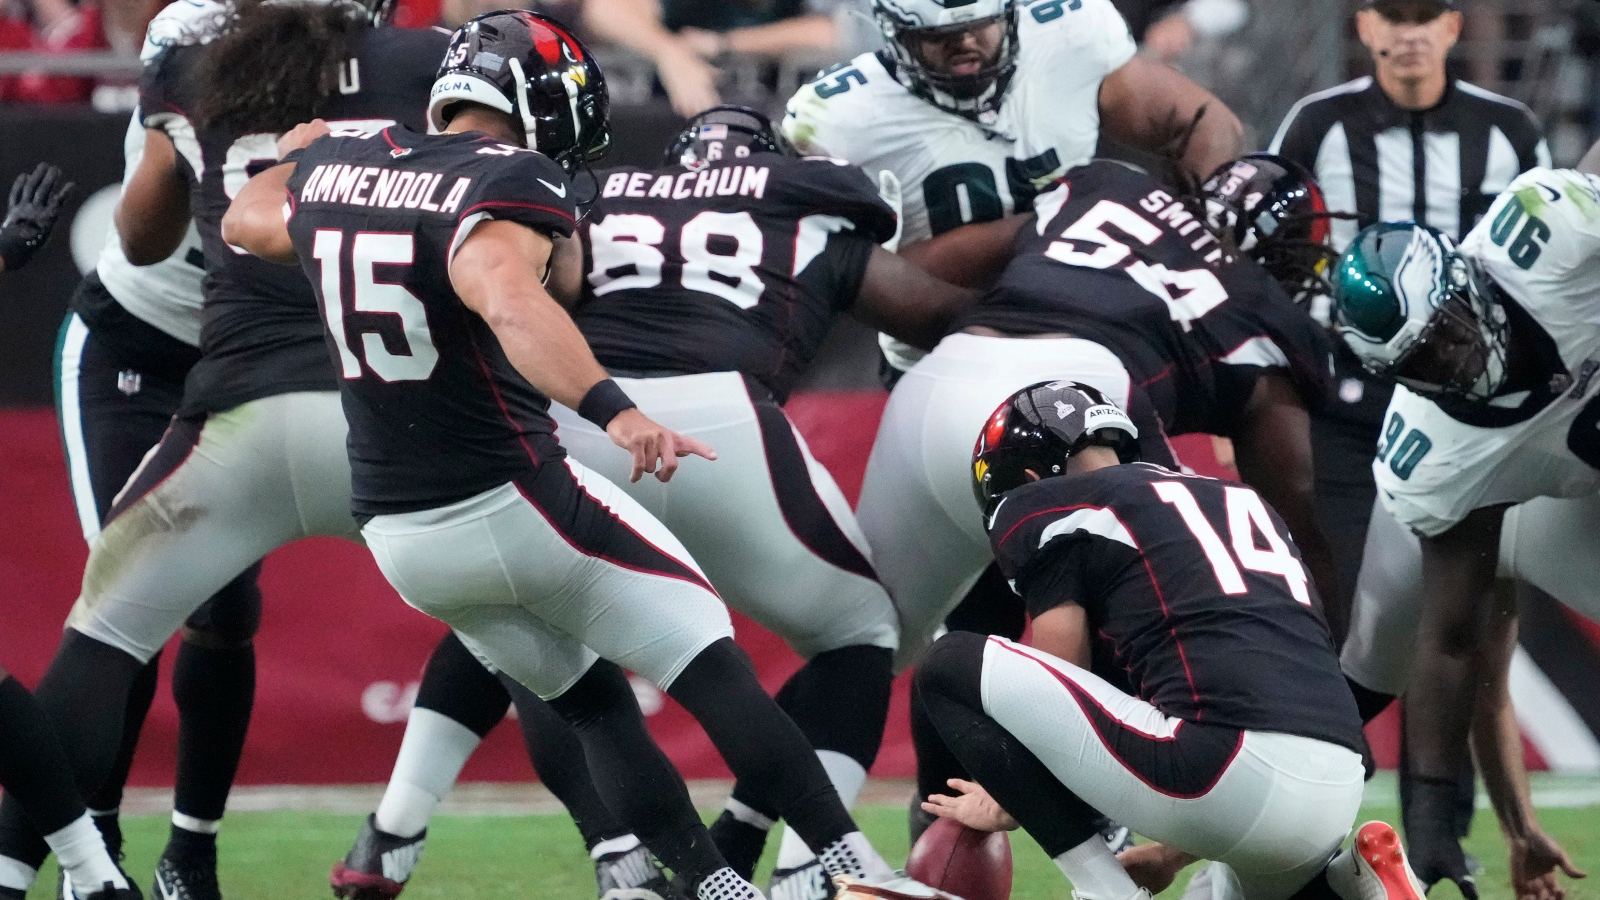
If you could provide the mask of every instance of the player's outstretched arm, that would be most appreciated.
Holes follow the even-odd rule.
[[[1471,731],[1474,756],[1509,849],[1511,882],[1517,900],[1562,900],[1565,892],[1558,879],[1558,869],[1569,877],[1582,878],[1586,874],[1574,866],[1561,846],[1542,830],[1532,803],[1522,749],[1521,734],[1511,701],[1509,674],[1518,634],[1514,585],[1503,580],[1496,591],[1494,614],[1483,652]]]
[[[633,453],[634,465],[631,480],[637,481],[643,473],[653,473],[661,481],[669,481],[678,466],[677,458],[693,454],[714,460],[717,454],[704,444],[668,430],[641,414],[595,359],[586,342],[564,309],[540,285],[553,246],[549,236],[511,220],[478,223],[457,251],[448,269],[452,285],[466,306],[481,316],[494,332],[512,366],[538,390],[604,428],[615,443]]]
[[[71,182],[62,183],[60,168],[40,162],[31,173],[19,174],[12,185],[4,217],[0,222],[0,271],[21,269],[49,238],[65,200],[75,186]]]
[[[901,257],[874,245],[852,312],[859,320],[876,329],[921,349],[931,350],[948,331],[950,322],[977,297],[973,291],[948,284],[930,275]]]
[[[169,258],[181,244],[190,222],[189,182],[178,166],[177,151],[172,140],[163,130],[152,128],[146,130],[144,152],[132,178],[127,182],[114,216],[124,254],[133,265],[150,265]]]
[[[287,185],[296,168],[295,161],[289,161],[273,167],[250,179],[232,202],[220,226],[224,240],[268,261],[292,265],[298,262],[284,213]],[[303,149],[322,136],[331,132],[325,120],[315,119],[296,126],[278,139],[277,146],[278,159],[282,160],[294,151]]]
[[[1408,809],[1405,825],[1413,867],[1426,886],[1450,877],[1470,900],[1476,900],[1477,893],[1453,828],[1455,775],[1466,760],[1478,674],[1485,664],[1484,653],[1496,615],[1494,586],[1505,505],[1476,510],[1444,533],[1422,539],[1423,611],[1416,642],[1411,685],[1406,694],[1406,739],[1412,754],[1416,799]]]
[[[1340,596],[1331,554],[1316,514],[1314,462],[1309,413],[1288,378],[1271,370],[1258,378],[1237,430],[1232,436],[1236,464],[1242,480],[1260,493],[1285,522],[1324,603],[1324,614],[1336,646],[1341,646],[1348,628],[1349,611],[1332,599]]]
[[[1175,149],[1193,124],[1193,131],[1181,148],[1179,160],[1185,170],[1197,178],[1206,178],[1222,165],[1237,158],[1244,150],[1244,133],[1240,120],[1220,99],[1173,68],[1144,56],[1135,56],[1103,80],[1099,100],[1103,130],[1114,139],[1134,147],[1152,152]]]
[[[899,254],[934,277],[951,284],[978,289],[985,288],[994,282],[1012,259],[1016,234],[1025,226],[1032,226],[1037,217],[1031,214],[1006,216],[994,221],[967,225],[901,248]]]

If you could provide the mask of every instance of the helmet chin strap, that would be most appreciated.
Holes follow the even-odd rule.
[[[507,61],[512,72],[517,92],[517,109],[524,131],[524,144],[528,149],[539,150],[536,144],[536,130],[537,122],[531,111],[524,72],[519,59],[512,55]]]

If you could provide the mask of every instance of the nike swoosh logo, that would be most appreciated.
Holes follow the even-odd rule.
[[[565,199],[567,191],[567,185],[562,183],[559,187],[541,178],[535,179],[545,186],[558,197]]]
[[[1535,182],[1543,190],[1549,192],[1551,202],[1558,202],[1563,198],[1559,191],[1542,183]]]
[[[179,900],[179,895],[176,889],[169,886],[164,878],[157,878],[157,886],[161,893],[163,900]]]

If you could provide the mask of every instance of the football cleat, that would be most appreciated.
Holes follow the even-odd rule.
[[[151,892],[153,900],[222,900],[216,872],[216,859],[192,859],[164,855],[158,860]]]
[[[1106,818],[1102,823],[1098,833],[1107,846],[1114,855],[1134,846],[1136,842],[1130,829]]]
[[[893,877],[876,882],[855,879],[848,876],[835,876],[833,880],[836,891],[835,900],[963,900],[957,896],[931,887],[906,876],[902,873],[896,873]]]
[[[647,849],[641,845],[630,850],[603,855],[595,862],[599,900],[688,900],[688,896],[670,880]]]
[[[383,832],[376,827],[375,816],[369,814],[353,846],[344,859],[333,867],[329,880],[335,896],[352,900],[391,900],[400,894],[418,862],[425,843],[426,829],[413,837],[403,838]]]
[[[1423,900],[1426,892],[1410,868],[1400,838],[1391,825],[1380,821],[1371,821],[1359,827],[1351,847],[1338,854],[1327,866],[1326,875],[1329,887],[1344,900]]]
[[[820,860],[814,858],[799,867],[774,870],[768,883],[767,894],[770,900],[832,900],[835,895],[834,886]]]

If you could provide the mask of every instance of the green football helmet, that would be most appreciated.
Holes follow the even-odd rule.
[[[1488,277],[1442,233],[1421,225],[1385,223],[1364,229],[1341,258],[1334,276],[1334,319],[1339,335],[1369,371],[1426,395],[1448,395],[1478,402],[1492,397],[1506,380],[1507,316]]]

